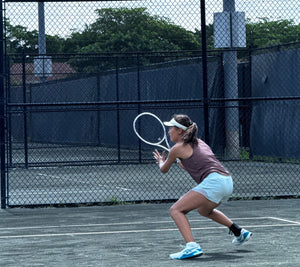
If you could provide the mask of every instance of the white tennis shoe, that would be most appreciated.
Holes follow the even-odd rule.
[[[241,232],[240,236],[233,239],[232,243],[237,246],[238,246],[249,240],[252,235],[252,232],[248,231],[249,230],[242,229]]]
[[[187,244],[185,248],[181,251],[177,253],[171,254],[170,253],[170,258],[173,259],[178,259],[176,260],[192,258],[201,256],[203,253],[202,249],[201,249],[200,245],[196,244],[197,245],[193,246],[192,247]]]

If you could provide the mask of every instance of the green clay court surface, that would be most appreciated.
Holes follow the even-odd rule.
[[[230,201],[221,205],[220,209],[237,223],[253,232],[253,237],[244,246],[234,247],[231,243],[233,236],[228,235],[228,229],[209,220],[199,215],[194,211],[188,214],[195,239],[201,246],[204,252],[203,256],[187,260],[170,260],[168,254],[181,251],[180,245],[184,245],[183,240],[174,223],[169,216],[168,211],[172,203],[154,204],[133,204],[114,206],[103,206],[60,208],[14,208],[0,211],[0,266],[73,266],[101,266],[105,267],[116,266],[155,266],[159,267],[170,266],[294,266],[300,266],[300,199],[280,199],[276,200]]]

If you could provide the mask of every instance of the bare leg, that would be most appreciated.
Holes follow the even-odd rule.
[[[216,222],[225,226],[229,228],[233,223],[225,214],[220,211],[216,209],[214,209],[211,211],[207,213],[208,212],[202,212],[204,211],[200,208],[199,207],[198,211],[201,215],[209,218]]]
[[[210,201],[201,194],[194,191],[190,191],[177,201],[170,209],[170,214],[176,224],[186,243],[194,241],[191,230],[189,222],[186,216],[186,214],[192,210],[197,209],[200,214],[228,227],[232,226],[232,221],[223,213],[215,209],[220,205]]]
[[[194,238],[193,238],[189,222],[186,216],[186,214],[192,210],[197,209],[202,206],[206,206],[208,200],[202,195],[197,192],[193,191],[189,191],[189,192],[179,199],[170,209],[170,214],[176,224],[186,243],[190,242],[194,242]],[[211,209],[218,206],[218,205],[212,202],[210,202],[214,204],[214,205]]]

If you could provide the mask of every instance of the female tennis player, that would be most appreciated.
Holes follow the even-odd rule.
[[[235,236],[232,242],[235,245],[241,245],[251,237],[252,233],[240,227],[232,221],[224,214],[220,211],[216,209],[221,203],[229,198],[233,190],[233,183],[230,174],[215,156],[209,146],[203,141],[197,137],[198,127],[187,115],[176,115],[169,121],[164,123],[169,129],[170,140],[176,144],[171,149],[167,158],[165,156],[165,151],[161,154],[156,150],[152,153],[162,173],[167,173],[174,162],[180,158],[179,165],[188,172],[198,185],[180,198],[170,209],[170,214],[176,224],[186,243],[185,247],[182,251],[170,255],[170,259],[183,259],[201,256],[203,253],[200,245],[195,242],[192,234],[189,222],[185,214],[196,209],[201,215],[209,218],[218,223],[227,227]]]

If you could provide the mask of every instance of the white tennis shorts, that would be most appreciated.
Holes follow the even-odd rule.
[[[227,201],[231,195],[233,191],[233,184],[232,177],[230,176],[225,176],[215,172],[210,174],[201,182],[201,183],[192,189],[192,190],[197,192],[203,195],[209,200],[217,204],[221,203],[223,201]]]

